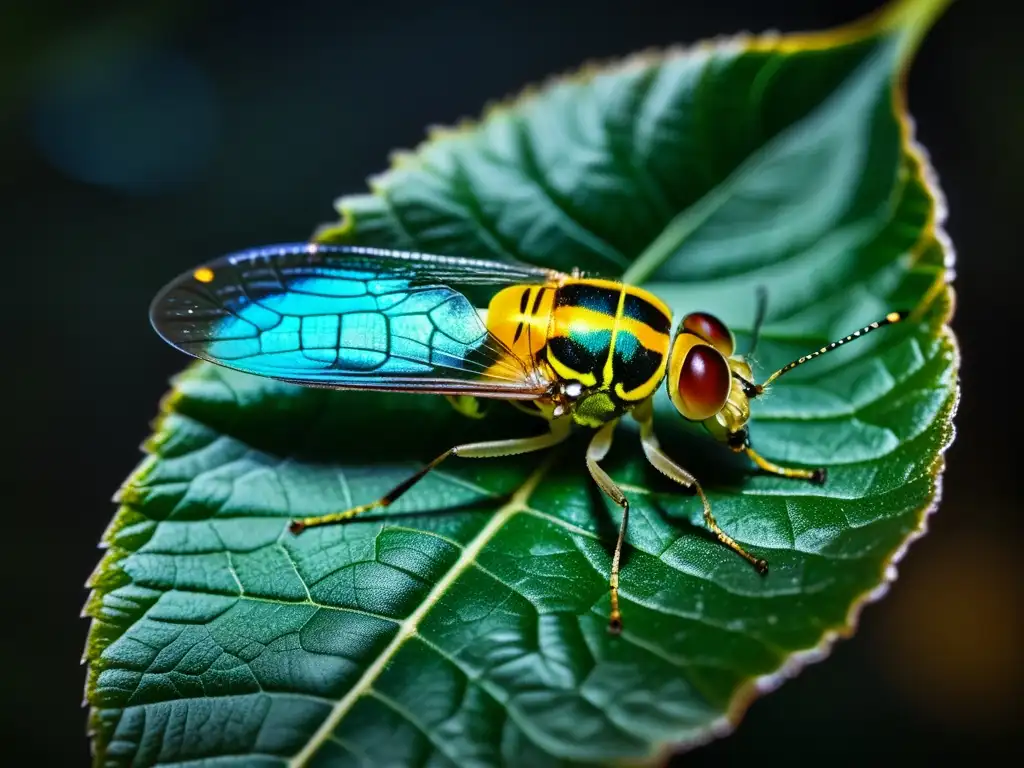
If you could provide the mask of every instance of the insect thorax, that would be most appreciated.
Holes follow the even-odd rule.
[[[617,417],[651,396],[665,375],[670,340],[671,312],[664,303],[645,290],[612,281],[593,279],[569,279],[562,284],[512,286],[501,291],[490,301],[487,316],[488,329],[523,361],[530,365],[545,367],[563,385],[578,384],[579,393],[569,408],[576,423],[595,427]],[[541,401],[524,408],[550,418],[553,409]]]

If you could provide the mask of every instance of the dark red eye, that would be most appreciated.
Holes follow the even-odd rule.
[[[686,315],[683,320],[683,328],[699,336],[709,342],[724,355],[731,356],[734,350],[734,341],[731,333],[722,321],[710,314],[698,312]]]
[[[689,420],[702,421],[715,415],[722,409],[727,401],[731,388],[731,380],[729,366],[722,354],[712,347],[702,344],[695,344],[687,353],[680,370],[678,389],[682,414]]]

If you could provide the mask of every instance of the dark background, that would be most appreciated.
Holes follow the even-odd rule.
[[[573,2],[229,2],[69,2],[5,2],[0,13],[0,207],[4,300],[2,505],[7,522],[0,671],[4,684],[3,750],[25,749],[35,764],[84,765],[87,761],[80,656],[88,624],[79,618],[85,580],[101,554],[94,547],[114,509],[109,497],[136,462],[158,399],[184,361],[149,328],[146,305],[169,276],[210,257],[249,245],[307,238],[317,224],[333,219],[333,198],[363,189],[366,176],[385,167],[390,149],[417,145],[427,126],[477,114],[484,103],[592,59],[739,31],[819,29],[849,21],[878,7],[872,0],[649,0]],[[866,609],[858,635],[752,708],[736,735],[689,754],[683,763],[708,766],[726,760],[852,763],[890,752],[919,759],[1003,756],[1016,745],[1022,677],[1021,495],[1015,478],[1021,393],[1007,367],[1021,350],[1017,333],[1024,120],[1019,22],[973,0],[959,0],[927,37],[909,78],[909,104],[951,207],[947,228],[959,252],[957,333],[963,348],[963,395],[939,513],[931,518],[932,533],[913,546],[887,599]]]

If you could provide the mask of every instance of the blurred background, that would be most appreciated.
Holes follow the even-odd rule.
[[[101,554],[94,547],[114,510],[109,497],[134,465],[168,377],[182,367],[182,357],[156,337],[146,319],[147,304],[169,276],[213,256],[249,245],[307,238],[318,224],[335,218],[331,203],[339,194],[364,190],[366,176],[385,168],[390,149],[417,145],[427,126],[478,114],[484,103],[589,60],[737,31],[821,29],[851,20],[878,7],[876,0],[593,0],[576,2],[436,0],[432,2],[115,1],[7,2],[0,8],[0,184],[6,331],[3,373],[3,508],[9,537],[3,554],[4,616],[0,645],[4,697],[3,744],[34,756],[33,765],[87,765],[80,656],[88,625],[77,616],[86,595],[82,585]],[[949,202],[948,229],[959,253],[955,327],[963,349],[962,400],[939,513],[930,519],[931,534],[914,544],[887,599],[864,610],[858,635],[775,693],[753,704],[737,734],[686,755],[681,764],[710,765],[729,760],[858,763],[889,752],[916,759],[1004,756],[1019,746],[1024,637],[1021,564],[1022,494],[1015,478],[1021,407],[1006,367],[1016,353],[1017,287],[1022,276],[1019,179],[1024,177],[1024,56],[1015,19],[987,14],[980,3],[963,0],[952,6],[927,38],[909,77],[909,104]]]

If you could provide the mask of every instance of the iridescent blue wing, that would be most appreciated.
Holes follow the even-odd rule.
[[[520,359],[488,331],[479,308],[502,286],[554,282],[565,275],[533,266],[351,246],[332,246],[301,243],[264,247],[228,255],[176,278],[155,297],[149,313],[154,327],[168,343],[192,356],[243,372],[309,386],[530,399],[545,393],[551,383],[533,362]]]

